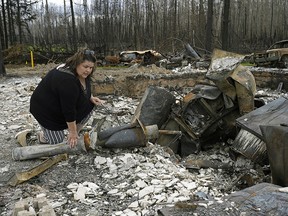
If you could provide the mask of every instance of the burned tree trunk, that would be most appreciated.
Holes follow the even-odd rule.
[[[229,33],[228,29],[229,25],[229,21],[230,5],[230,0],[224,0],[224,8],[223,17],[222,34],[222,48],[223,50],[227,50],[229,45]]]
[[[212,51],[212,33],[213,17],[213,0],[208,0],[208,7],[207,20],[206,37],[206,50],[208,51]]]
[[[77,36],[76,27],[75,16],[73,4],[73,0],[70,0],[71,18],[72,16],[72,46],[74,50],[77,50]]]
[[[5,76],[6,74],[6,72],[3,59],[2,50],[2,45],[0,41],[0,76]]]

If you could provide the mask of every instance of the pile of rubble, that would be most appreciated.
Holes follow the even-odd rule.
[[[86,155],[71,155],[68,161],[61,162],[58,166],[48,170],[35,178],[30,179],[27,183],[17,185],[17,189],[12,187],[2,192],[3,200],[11,197],[9,204],[3,206],[1,215],[10,215],[14,208],[14,204],[18,199],[33,198],[40,196],[46,197],[57,214],[64,215],[81,215],[84,211],[86,215],[152,215],[164,206],[193,199],[206,199],[210,197],[221,197],[231,191],[235,185],[231,185],[238,175],[223,170],[205,169],[196,167],[189,170],[185,168],[177,156],[170,150],[149,142],[147,147],[131,149],[108,149],[99,147]],[[3,146],[2,150],[17,147],[14,132],[33,127],[35,131],[39,129],[36,121],[32,119],[28,111],[30,95],[40,79],[36,77],[28,78],[10,78],[1,84],[2,109],[1,116],[6,120],[1,122],[1,135],[9,140],[11,146]],[[132,98],[117,97],[106,99],[111,102],[106,106],[109,111],[100,107],[95,113],[94,118],[106,118],[105,124],[101,127],[105,129],[118,124],[115,118],[117,117],[121,124],[128,123],[136,109],[138,102]],[[12,160],[11,155],[5,152],[1,164],[1,176],[8,176],[23,169],[22,165],[27,168],[35,164],[39,164],[39,160],[16,162]],[[207,154],[205,159],[220,159],[233,165],[227,153],[214,149],[212,154]],[[240,170],[253,168],[252,162],[244,160],[236,166]],[[34,139],[35,133],[31,134],[30,140]],[[33,202],[29,202],[31,210]],[[88,129],[92,122],[88,122]],[[2,181],[2,187],[6,186]],[[11,164],[6,163],[11,160]],[[15,101],[16,96],[19,100]],[[230,190],[226,190],[229,186]]]
[[[266,213],[287,213],[287,203],[281,201],[288,197],[285,188],[271,184],[271,171],[268,163],[259,163],[239,148],[235,152],[235,145],[242,146],[234,140],[238,132],[234,124],[242,122],[240,117],[245,118],[255,108],[251,104],[251,97],[258,99],[263,107],[279,98],[288,98],[286,92],[267,89],[257,90],[251,84],[246,92],[238,86],[238,93],[227,90],[232,78],[238,82],[243,80],[238,73],[227,77],[207,74],[218,86],[196,86],[191,92],[183,94],[179,103],[174,104],[180,94],[156,87],[148,88],[140,101],[136,99],[120,96],[102,96],[108,103],[103,107],[98,107],[82,133],[97,136],[90,140],[90,148],[83,154],[60,154],[48,158],[37,157],[32,160],[12,160],[13,149],[37,146],[35,133],[39,130],[37,122],[29,114],[29,98],[41,78],[37,77],[7,78],[2,80],[0,85],[1,97],[1,113],[0,132],[3,145],[0,151],[3,156],[0,160],[0,215],[43,215],[36,201],[43,198],[50,211],[47,215],[111,215],[115,216],[162,215],[206,215]],[[273,202],[277,199],[277,204],[284,207],[278,210],[273,204],[264,206],[259,200],[271,201],[267,194],[273,193]],[[19,147],[22,142],[16,134],[25,131],[25,146]],[[243,72],[242,68],[237,71],[246,77],[244,84],[250,82],[251,77]],[[236,105],[227,95],[245,102]],[[237,63],[229,61],[226,66],[237,68]],[[153,125],[152,137],[148,137],[148,127]],[[256,155],[266,157],[258,150]],[[221,68],[213,68],[220,73]],[[258,147],[260,142],[255,142]],[[221,66],[225,65],[222,61]]]

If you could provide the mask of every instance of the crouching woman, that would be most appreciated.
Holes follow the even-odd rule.
[[[95,105],[100,105],[104,103],[100,98],[92,96],[90,81],[91,81],[91,77],[96,67],[96,58],[94,55],[94,51],[88,50],[82,50],[77,52],[71,57],[66,60],[66,63],[55,68],[48,72],[38,85],[32,95],[30,101],[30,112],[38,122],[42,130],[38,135],[38,139],[40,143],[44,143],[55,144],[63,142],[65,138],[64,130],[68,128],[67,142],[72,148],[76,146],[79,133],[83,126],[89,119],[92,114]]]

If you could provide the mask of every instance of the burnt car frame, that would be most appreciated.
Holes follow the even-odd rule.
[[[270,46],[267,50],[260,52],[256,52],[252,54],[252,62],[256,64],[258,66],[265,66],[280,67],[284,67],[288,68],[288,40],[282,40],[277,42],[276,42]]]
[[[137,63],[141,63],[145,65],[149,64],[153,64],[163,58],[162,54],[153,50],[145,50],[141,51],[123,51],[119,54],[120,58],[120,61],[124,62]]]

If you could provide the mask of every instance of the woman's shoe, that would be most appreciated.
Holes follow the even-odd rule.
[[[37,139],[40,144],[48,144],[48,142],[46,141],[44,141],[44,137],[42,136],[44,136],[42,131],[41,131],[37,133]]]

